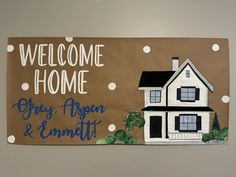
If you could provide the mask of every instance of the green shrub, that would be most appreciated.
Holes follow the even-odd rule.
[[[104,137],[104,139],[100,139],[96,140],[96,144],[108,144],[105,139]]]
[[[211,140],[224,141],[228,136],[228,128],[224,128],[220,129],[220,125],[218,120],[218,116],[216,112],[215,113],[214,118],[212,126],[212,130],[208,133],[204,133],[202,137],[202,141],[205,142],[207,142]]]
[[[205,142],[207,142],[213,139],[212,133],[204,133],[202,137],[202,141]]]
[[[213,139],[214,139],[218,140],[220,136],[220,131],[215,129],[214,129],[211,131],[212,135]]]
[[[224,140],[228,137],[228,128],[224,128],[220,130],[220,138]]]
[[[126,132],[123,130],[117,130],[114,135],[116,139],[116,140],[123,141],[125,140],[126,136]]]
[[[144,126],[145,122],[144,118],[142,117],[140,112],[136,111],[132,111],[128,112],[128,113],[124,119],[124,123],[125,127],[128,131],[132,130],[134,126],[135,127],[136,126],[140,128]]]
[[[105,138],[97,140],[96,143],[97,144],[118,144],[116,143],[121,144],[136,144],[137,142],[136,138],[133,136],[129,134],[127,134],[125,130],[118,130],[113,134],[107,135]]]
[[[108,145],[109,144],[114,144],[114,143],[116,140],[115,136],[112,134],[107,136],[106,135],[105,139]]]
[[[224,128],[220,130],[218,130],[214,129],[209,132],[211,133],[205,133],[203,134],[202,139],[203,142],[207,142],[211,140],[223,141],[226,140],[227,136],[228,138],[228,128]]]
[[[125,130],[122,129],[118,130],[113,134],[108,135],[104,138],[96,140],[96,144],[136,144],[137,142],[136,138],[133,136],[127,133],[126,132]],[[140,112],[138,111],[129,111],[125,118],[123,119],[124,123],[125,129],[129,131],[133,129],[133,127],[137,126],[137,127],[141,128],[143,127],[145,123],[145,119],[142,117]]]
[[[124,141],[125,144],[136,144],[137,142],[136,138],[129,134],[128,133]]]

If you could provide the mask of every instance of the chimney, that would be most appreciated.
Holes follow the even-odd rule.
[[[172,71],[176,71],[178,69],[179,65],[179,57],[172,57]]]

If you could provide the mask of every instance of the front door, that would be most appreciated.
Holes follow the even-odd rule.
[[[150,116],[150,138],[161,138],[162,136],[162,117],[160,116]]]

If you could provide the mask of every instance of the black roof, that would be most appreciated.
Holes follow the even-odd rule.
[[[139,87],[163,87],[175,72],[176,71],[143,71],[139,82]]]
[[[210,112],[214,110],[209,107],[190,107],[174,106],[149,106],[144,108],[143,107],[142,111],[203,111],[203,112],[205,111],[209,111]]]

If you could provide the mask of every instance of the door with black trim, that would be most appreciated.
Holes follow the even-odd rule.
[[[161,138],[162,136],[162,117],[160,116],[150,116],[150,138]]]

